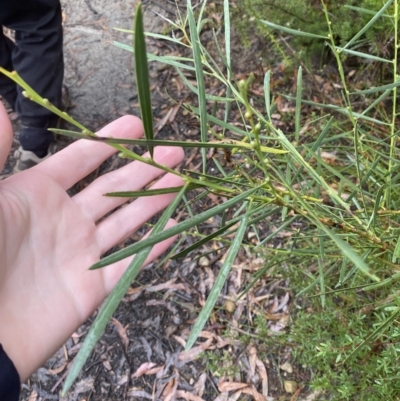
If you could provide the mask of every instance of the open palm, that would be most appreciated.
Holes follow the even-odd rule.
[[[133,162],[117,170],[100,177],[77,195],[70,197],[65,191],[96,168],[115,151],[107,145],[83,140],[76,142],[39,165],[33,168],[10,177],[0,183],[0,342],[14,363],[23,381],[57,350],[68,338],[93,312],[110,292],[129,264],[129,259],[96,271],[88,271],[88,267],[97,261],[103,253],[132,234],[150,218],[169,204],[175,195],[164,195],[148,198],[141,198],[115,211],[127,199],[103,197],[106,192],[140,189],[162,175],[162,171],[139,162]],[[125,116],[107,126],[99,134],[103,136],[126,137],[136,138],[142,135],[142,125],[140,120],[131,116]],[[0,165],[4,164],[11,145],[12,130],[4,109],[0,103]],[[155,160],[173,168],[183,160],[183,151],[178,148],[160,148],[155,148]],[[181,178],[167,173],[152,188],[182,185]],[[155,246],[149,256],[148,262],[155,258],[171,244],[172,239]]]

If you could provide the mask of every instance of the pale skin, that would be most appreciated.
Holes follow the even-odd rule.
[[[173,174],[164,175],[161,170],[136,161],[120,169],[100,177],[75,196],[69,197],[65,191],[95,169],[116,151],[105,144],[82,140],[74,143],[37,166],[0,181],[0,342],[16,367],[22,382],[41,366],[97,308],[114,287],[131,260],[124,260],[100,270],[88,271],[88,267],[100,259],[103,253],[132,234],[152,216],[166,207],[175,198],[172,194],[141,198],[116,211],[99,222],[106,214],[125,202],[125,198],[111,198],[102,196],[107,192],[139,189],[158,178],[153,188],[183,185],[181,179]],[[101,130],[99,135],[129,138],[139,138],[143,132],[141,120],[132,116],[124,116]],[[4,165],[12,143],[12,128],[5,110],[0,101],[0,168]],[[183,151],[179,148],[155,147],[155,160],[172,168],[183,160]],[[146,262],[153,260],[168,248],[174,239],[155,245]],[[168,227],[177,223],[170,220]]]

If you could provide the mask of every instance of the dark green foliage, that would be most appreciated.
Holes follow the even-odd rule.
[[[259,21],[266,20],[293,29],[297,29],[319,35],[326,35],[328,29],[320,0],[245,0],[236,3],[235,7],[232,7],[233,15],[233,24],[239,31],[244,42],[250,40],[254,27],[259,35],[270,37],[272,31]],[[385,3],[380,0],[340,0],[326,2],[329,12],[336,43],[340,45],[352,38],[372,17]],[[384,44],[388,43],[393,32],[391,18],[381,18],[366,34],[362,43],[367,43],[373,52],[378,54],[385,50]],[[324,47],[324,40],[309,39],[302,37],[294,37],[290,39],[299,57],[305,55],[309,57],[321,52]]]

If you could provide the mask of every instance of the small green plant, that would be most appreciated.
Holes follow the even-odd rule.
[[[90,269],[101,268],[132,255],[137,256],[99,313],[67,379],[64,391],[71,385],[116,307],[138,271],[151,246],[176,234],[194,231],[199,241],[173,257],[183,257],[212,239],[224,240],[226,254],[219,275],[186,343],[188,348],[193,344],[212,312],[240,247],[245,245],[255,255],[265,257],[266,264],[255,276],[252,285],[264,274],[281,265],[285,274],[301,286],[296,288],[298,297],[316,296],[320,306],[314,312],[298,312],[289,340],[299,345],[293,348],[316,374],[313,386],[325,389],[338,388],[338,399],[355,400],[358,392],[378,391],[382,383],[393,383],[395,375],[393,362],[397,356],[398,317],[400,313],[395,287],[399,278],[400,240],[400,181],[397,140],[399,130],[397,97],[400,80],[398,72],[398,43],[399,0],[389,0],[346,42],[337,43],[331,12],[323,1],[319,19],[325,18],[327,31],[316,33],[274,25],[274,29],[312,39],[324,39],[336,60],[340,81],[335,83],[340,90],[337,104],[326,104],[303,98],[303,69],[298,68],[296,97],[285,97],[294,106],[292,131],[282,132],[273,116],[277,105],[271,92],[271,71],[266,71],[262,84],[264,105],[250,90],[257,84],[254,73],[236,83],[231,65],[229,0],[224,0],[225,50],[221,49],[218,38],[214,35],[215,44],[222,63],[215,62],[201,41],[201,30],[206,22],[204,16],[206,0],[195,16],[189,0],[187,16],[173,23],[174,35],[146,34],[155,38],[172,42],[191,52],[189,56],[148,56],[149,61],[162,62],[175,67],[180,77],[197,96],[198,105],[183,104],[184,109],[198,119],[201,131],[198,141],[163,141],[152,138],[152,133],[148,131],[145,140],[101,139],[53,107],[23,83],[18,76],[6,73],[24,87],[29,97],[63,116],[80,131],[58,131],[66,135],[109,143],[120,151],[120,156],[141,161],[182,177],[186,186],[166,190],[111,193],[106,196],[138,197],[174,191],[178,193],[176,200],[165,212],[149,238],[103,258]],[[202,148],[203,170],[177,172],[124,148],[123,143],[151,147],[162,145]],[[384,85],[353,89],[349,86],[342,59],[348,55],[386,65],[391,71],[391,81]],[[194,187],[200,191],[196,200],[211,193],[227,200],[210,209],[196,214],[188,202],[184,205],[194,217],[162,232],[163,226],[186,192]],[[384,19],[390,21],[394,32],[393,53],[387,57],[361,51],[357,47],[358,40]],[[224,149],[226,165],[214,157],[215,175],[206,174],[206,148]],[[212,234],[202,232],[201,224],[215,215],[220,215],[221,226]],[[336,296],[348,298],[347,314],[340,314],[341,308],[335,308],[334,301]],[[225,93],[218,95],[207,93],[207,85],[215,81],[225,88]],[[360,362],[375,368],[375,377],[355,368]],[[255,231],[257,242],[247,242],[244,235],[249,226]],[[395,385],[386,385],[386,394],[400,396]],[[196,87],[185,77],[187,70],[196,75]],[[232,109],[241,116],[240,124],[230,121]],[[146,57],[144,47],[140,45],[134,57]],[[277,237],[282,230],[292,233],[283,241]],[[263,225],[276,225],[272,232],[261,231]],[[114,43],[125,50],[133,51],[135,46]],[[149,115],[149,102],[144,102],[142,113]],[[310,108],[316,117],[304,116]],[[387,344],[382,348],[372,349],[374,344]],[[362,313],[368,304],[372,305],[369,313]],[[307,130],[316,134],[302,136]],[[364,380],[362,390],[356,383]]]
[[[238,366],[236,365],[231,353],[226,350],[219,350],[215,352],[205,352],[202,357],[204,363],[207,370],[211,372],[215,377],[227,379],[232,379],[240,373]]]

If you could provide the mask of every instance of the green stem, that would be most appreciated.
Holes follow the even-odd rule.
[[[390,137],[390,155],[388,169],[389,184],[390,184],[392,177],[393,161],[395,157],[396,146],[397,138],[396,130],[397,104],[397,86],[393,87],[392,102],[392,115]],[[398,51],[400,46],[399,43],[398,36],[399,2],[398,0],[395,0],[394,5],[394,48],[393,71],[393,82],[396,82],[399,78],[397,69],[398,61]],[[387,208],[391,209],[391,185],[388,186],[385,195]]]

